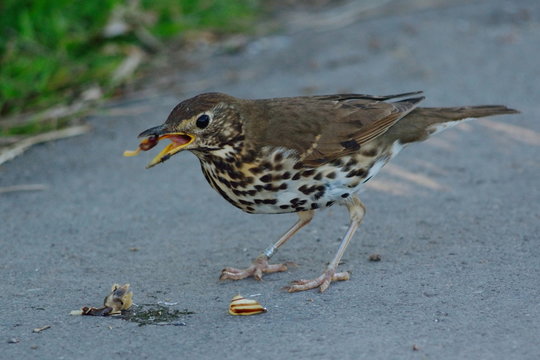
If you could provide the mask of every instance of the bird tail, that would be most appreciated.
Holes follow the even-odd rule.
[[[426,108],[420,107],[416,108],[389,129],[388,134],[391,138],[393,134],[403,144],[424,140],[431,135],[439,132],[455,125],[465,120],[496,115],[515,114],[520,112],[502,105],[481,105],[479,106],[447,107],[443,108]]]
[[[449,107],[443,108],[418,108],[415,110],[419,116],[432,119],[434,124],[449,121],[457,121],[469,118],[478,118],[496,115],[513,114],[519,113],[520,112],[502,105],[481,105],[479,106]]]

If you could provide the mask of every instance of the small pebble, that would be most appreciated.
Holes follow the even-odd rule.
[[[381,255],[379,254],[371,254],[369,257],[369,261],[376,262],[381,261]]]

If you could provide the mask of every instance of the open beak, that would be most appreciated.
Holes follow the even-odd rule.
[[[146,167],[147,168],[153,167],[157,164],[165,161],[175,154],[181,151],[195,140],[195,136],[194,135],[181,132],[167,132],[165,125],[161,125],[144,131],[137,137],[143,138],[137,150],[133,151],[125,151],[123,156],[136,156],[141,150],[145,151],[149,150],[158,144],[159,141],[163,139],[169,139],[173,142],[169,144],[154,157]]]

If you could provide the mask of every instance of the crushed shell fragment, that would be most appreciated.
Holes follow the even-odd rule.
[[[83,307],[79,310],[75,310],[70,312],[71,315],[80,315],[103,316],[117,315],[122,313],[122,311],[130,308],[133,304],[132,298],[133,294],[129,284],[121,285],[117,284],[113,284],[110,294],[105,298],[103,306],[98,308],[94,307]]]
[[[266,312],[268,310],[255,300],[251,299],[247,299],[240,295],[237,295],[233,297],[229,306],[229,314],[234,315],[252,315]]]

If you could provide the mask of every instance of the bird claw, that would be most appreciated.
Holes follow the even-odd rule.
[[[342,272],[336,273],[334,269],[329,269],[315,279],[311,280],[298,280],[291,282],[291,285],[284,288],[289,292],[295,292],[308,290],[313,289],[319,287],[320,292],[324,292],[329,286],[332,281],[342,281],[349,280],[350,276],[349,272]]]
[[[252,276],[256,280],[262,281],[263,273],[267,273],[282,272],[287,270],[289,265],[294,265],[294,263],[270,264],[268,262],[268,258],[264,255],[260,255],[255,259],[249,267],[245,269],[241,269],[229,267],[223,269],[220,276],[220,280],[224,280],[228,279],[233,280],[238,280],[246,278]]]

